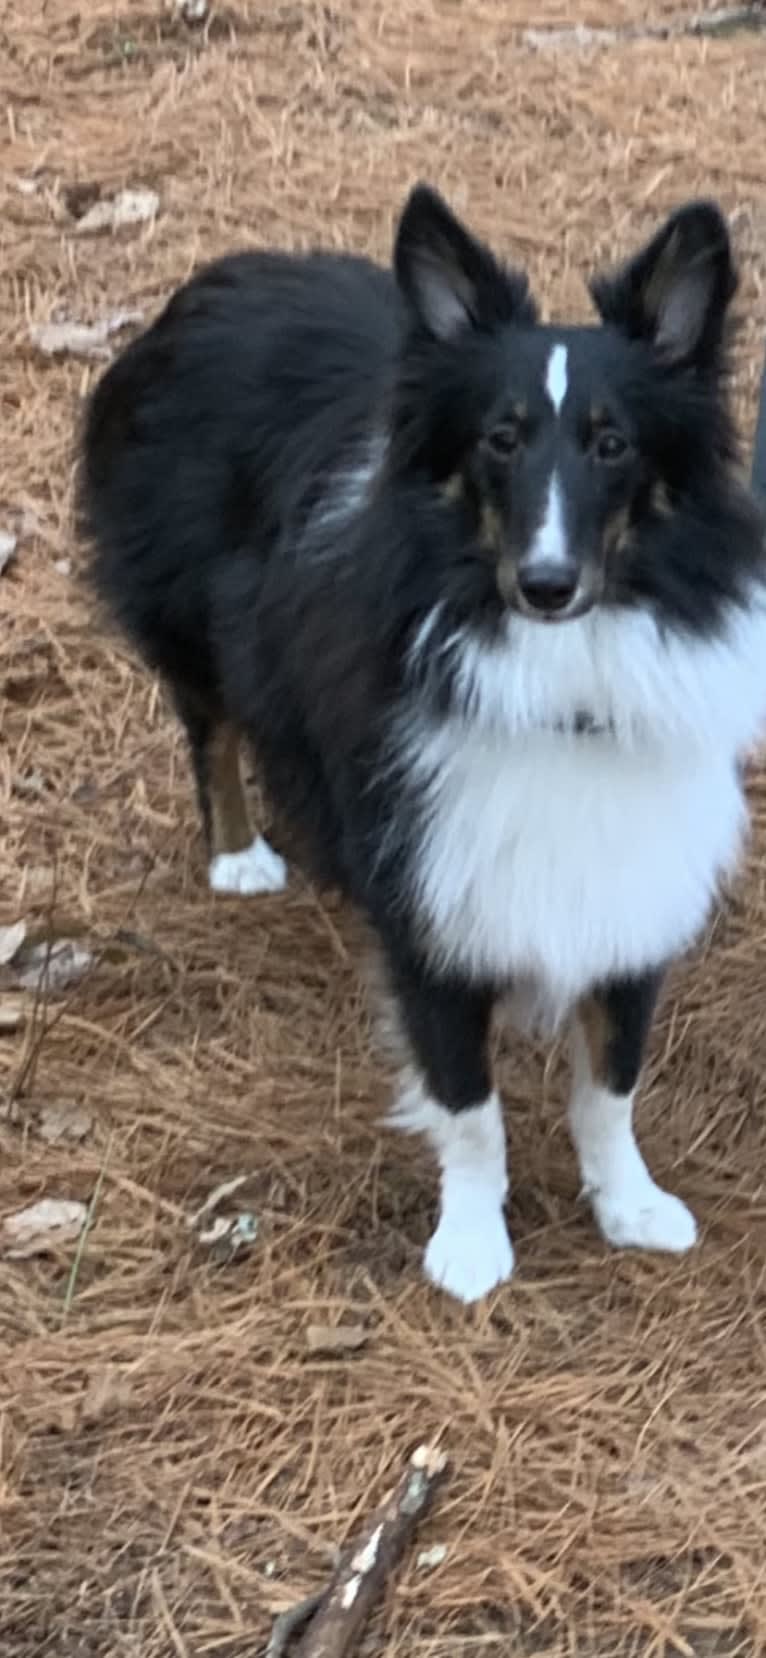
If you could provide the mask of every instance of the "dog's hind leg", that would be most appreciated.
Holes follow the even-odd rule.
[[[209,885],[217,893],[251,895],[281,890],[286,885],[286,865],[261,834],[253,837],[241,778],[240,763],[240,734],[233,724],[214,715],[198,697],[175,689],[176,705],[188,738],[200,812],[208,851]]]

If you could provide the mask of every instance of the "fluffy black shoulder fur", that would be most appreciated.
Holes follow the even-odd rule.
[[[85,426],[79,496],[95,588],[153,668],[163,675],[182,714],[231,719],[254,741],[271,794],[303,830],[321,868],[369,902],[385,854],[385,818],[395,809],[385,781],[387,746],[413,686],[438,711],[460,697],[452,639],[496,639],[518,588],[515,568],[543,505],[549,444],[538,389],[556,334],[539,326],[524,275],[505,267],[462,226],[434,191],[415,189],[400,220],[392,272],[354,256],[243,253],[212,264],[175,294],[157,321],[109,368],[91,398]],[[605,327],[561,333],[572,371],[571,515],[586,557],[598,560],[603,603],[655,606],[668,624],[710,631],[762,565],[762,536],[752,504],[733,479],[734,442],[719,374],[724,315],[735,284],[725,229],[717,210],[705,203],[682,210],[623,271],[593,283]],[[591,426],[603,407],[629,458],[605,466],[590,458]]]

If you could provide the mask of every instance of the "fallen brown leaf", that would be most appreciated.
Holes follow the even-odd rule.
[[[6,1218],[0,1226],[0,1253],[9,1259],[25,1259],[46,1253],[62,1244],[72,1242],[79,1237],[87,1217],[87,1206],[80,1201],[45,1199]]]
[[[59,1102],[46,1105],[41,1112],[39,1130],[41,1137],[48,1142],[54,1144],[64,1141],[78,1141],[83,1139],[91,1129],[93,1119],[91,1114],[82,1107]]]
[[[142,320],[142,313],[133,309],[116,312],[98,321],[87,323],[73,320],[31,325],[30,336],[34,345],[46,355],[58,355],[67,354],[92,358],[108,359],[110,355],[108,342],[111,337],[125,328]]]
[[[12,962],[20,949],[26,937],[26,924],[23,920],[8,926],[0,927],[0,966],[7,965]]]
[[[20,954],[18,963],[14,970],[17,982],[24,990],[35,991],[44,989],[53,995],[60,992],[79,980],[87,970],[93,959],[91,952],[70,939],[62,938],[46,943],[35,944]]]
[[[94,234],[151,221],[159,210],[159,195],[150,189],[125,189],[112,198],[100,199],[78,219],[74,227],[74,232],[79,235]]]
[[[306,1344],[310,1353],[315,1354],[325,1353],[330,1354],[356,1351],[366,1344],[368,1337],[368,1331],[364,1326],[352,1325],[326,1326],[318,1325],[309,1325],[306,1330]]]
[[[26,1012],[21,998],[2,998],[0,1002],[0,1036],[15,1033],[25,1024]]]
[[[14,557],[17,547],[17,537],[12,533],[8,531],[0,530],[0,576],[4,572]]]

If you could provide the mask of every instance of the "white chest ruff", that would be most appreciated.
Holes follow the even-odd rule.
[[[566,1007],[598,980],[659,966],[688,946],[705,923],[719,880],[737,861],[746,824],[745,804],[733,759],[729,756],[622,750],[609,735],[574,737],[547,731],[489,734],[460,721],[446,721],[422,731],[415,765],[426,785],[423,827],[414,871],[418,911],[434,960],[476,976],[522,980],[539,986],[547,1002]]]

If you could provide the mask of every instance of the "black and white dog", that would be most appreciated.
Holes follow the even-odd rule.
[[[766,554],[762,519],[739,473],[724,384],[723,325],[736,284],[725,221],[711,202],[682,206],[625,268],[592,282],[597,327],[541,326],[524,276],[500,264],[424,185],[409,195],[397,231],[393,273],[355,256],[245,253],[215,262],[176,293],[161,316],[107,371],[89,403],[79,488],[96,590],[170,690],[190,738],[215,890],[255,894],[283,886],[285,863],[248,825],[239,773],[239,737],[252,743],[269,796],[301,835],[311,870],[342,888],[373,924],[409,1053],[395,1120],[427,1136],[440,1161],[441,1215],[425,1257],[430,1278],[469,1302],[510,1276],[514,1260],[503,1214],[507,1185],[504,1124],[488,1061],[492,1007],[504,994],[573,1027],[572,1137],[598,1225],[610,1243],[683,1252],[696,1239],[693,1215],[651,1179],[633,1136],[632,1100],[663,970],[701,932],[721,878],[736,865],[747,821],[739,764],[766,717]]]

